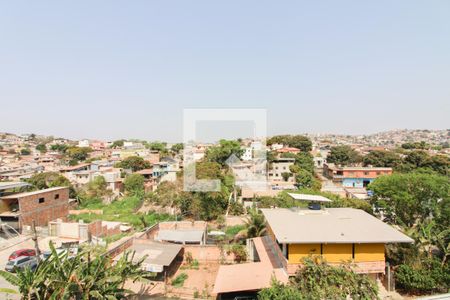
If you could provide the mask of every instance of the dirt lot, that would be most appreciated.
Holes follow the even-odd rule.
[[[188,269],[180,268],[170,280],[172,280],[182,273],[188,274],[188,278],[184,282],[183,287],[177,288],[172,286],[168,289],[170,294],[176,296],[192,296],[197,291],[201,295],[211,295],[213,288],[216,276],[220,265],[219,262],[210,262],[206,263],[199,263],[198,269]]]

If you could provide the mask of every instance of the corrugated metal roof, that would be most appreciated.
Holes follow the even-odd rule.
[[[14,194],[2,197],[0,197],[0,199],[14,199],[26,197],[35,195],[47,192],[55,191],[63,189],[68,189],[68,187],[55,187],[51,188],[40,190],[29,192]]]
[[[0,182],[0,190],[5,190],[10,189],[23,187],[28,186],[30,186],[30,184],[23,182]]]
[[[331,200],[327,198],[320,195],[301,194],[292,193],[288,193],[289,196],[296,200],[308,201],[325,202],[332,202]]]
[[[165,244],[157,242],[149,241],[141,241],[135,243],[127,250],[135,251],[135,254],[133,258],[134,261],[137,261],[146,256],[146,257],[143,263],[148,265],[163,266],[169,266],[178,254],[182,248],[182,245],[169,244]],[[113,259],[118,261],[123,254],[122,254]]]

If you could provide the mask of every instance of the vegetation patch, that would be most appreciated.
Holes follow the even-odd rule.
[[[185,281],[188,277],[189,276],[185,273],[180,273],[176,278],[172,280],[172,286],[177,287],[183,287]]]

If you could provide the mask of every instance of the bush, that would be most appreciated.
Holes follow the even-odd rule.
[[[247,252],[244,246],[239,244],[234,244],[227,250],[227,254],[229,255],[233,253],[235,262],[239,263],[244,262],[247,260]]]
[[[413,266],[409,264],[403,264],[398,267],[395,273],[395,278],[397,287],[407,292],[421,294],[432,292],[447,292],[450,288],[450,267],[446,263],[443,267],[437,259],[430,259],[423,262],[417,266]]]
[[[237,216],[242,215],[244,212],[244,208],[242,204],[238,202],[232,201],[230,205],[230,207],[229,211],[230,215]]]
[[[185,273],[181,273],[173,280],[172,281],[172,286],[177,287],[183,287],[184,283],[184,282],[188,277],[189,276]]]
[[[315,258],[310,257],[303,260],[303,267],[298,269],[295,278],[293,278],[287,286],[276,282],[272,282],[272,287],[263,289],[259,294],[259,299],[280,299],[284,300],[293,299],[330,299],[330,295],[334,299],[347,299],[349,295],[353,299],[378,299],[378,289],[376,283],[366,275],[357,274],[351,270],[350,266],[339,266],[337,267],[326,264],[320,257]]]
[[[145,180],[143,176],[139,174],[130,174],[125,178],[124,183],[124,188],[126,192],[132,195],[140,195],[144,193],[144,184]]]
[[[226,235],[232,238],[241,231],[245,229],[247,227],[244,225],[235,225],[233,226],[227,227],[225,231]]]

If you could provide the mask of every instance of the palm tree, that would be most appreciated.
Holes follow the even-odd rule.
[[[252,211],[250,214],[250,218],[247,222],[247,228],[248,238],[258,237],[263,236],[266,232],[266,222],[264,216],[256,211]]]
[[[266,231],[266,222],[263,215],[260,213],[255,209],[249,211],[250,218],[246,221],[246,228],[241,231],[237,234],[235,239],[240,240],[244,237],[246,238],[250,238],[259,237],[265,235]]]

